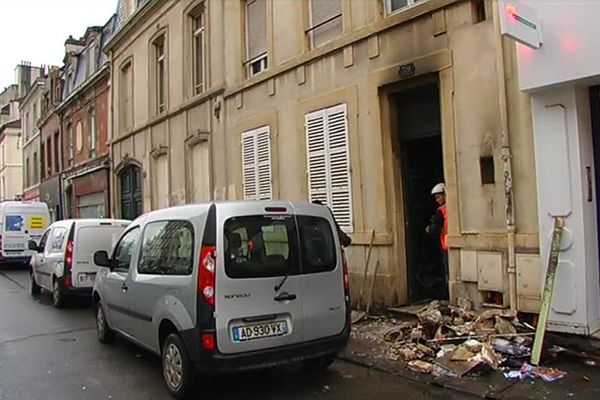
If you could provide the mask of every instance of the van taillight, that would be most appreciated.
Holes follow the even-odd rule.
[[[346,308],[346,327],[350,327],[352,323],[351,312],[350,288],[348,263],[345,254],[344,250],[342,249],[343,278],[344,289],[344,293]]]
[[[201,293],[204,299],[209,305],[214,306],[215,302],[215,279],[216,257],[216,246],[203,246],[201,250],[200,261],[198,276],[198,287],[199,293]]]
[[[344,250],[342,248],[343,273],[344,287],[344,291],[345,295],[347,298],[348,301],[349,299],[350,289],[349,274],[348,265]]]
[[[72,283],[71,278],[73,258],[73,241],[69,239],[66,246],[64,262],[65,266],[64,270],[65,274],[64,275],[65,277],[64,282],[65,286],[70,287]]]

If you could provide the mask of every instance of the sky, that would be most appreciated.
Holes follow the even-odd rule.
[[[83,36],[87,27],[96,25],[100,26],[104,25],[116,10],[118,0],[0,0],[0,38],[2,51],[0,57],[0,91],[15,82],[15,67],[22,61],[29,61],[33,65],[38,66],[42,64],[61,66],[64,55],[64,42],[71,34],[75,39]]]

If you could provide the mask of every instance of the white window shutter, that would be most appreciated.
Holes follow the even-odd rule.
[[[247,132],[242,134],[242,158],[243,180],[243,191],[244,199],[257,199],[257,180],[255,164],[256,166],[256,156],[254,134],[253,132]]]
[[[244,199],[263,200],[267,200],[272,198],[271,152],[270,145],[270,131],[268,126],[242,133],[242,159],[243,181],[243,191]]]
[[[324,109],[305,115],[305,124],[307,144],[307,158],[308,172],[309,194],[309,201],[319,200],[326,204],[329,204],[328,187],[328,168],[325,135],[325,120],[326,114]]]
[[[339,225],[345,230],[349,232],[353,230],[353,216],[351,192],[350,161],[347,116],[346,104],[343,104],[327,109],[327,139],[329,150],[330,194],[330,206]]]
[[[255,136],[257,160],[256,165],[257,169],[258,195],[258,199],[263,200],[268,200],[272,199],[272,186],[271,165],[270,136],[269,127],[265,127],[257,131]]]
[[[348,129],[346,103],[329,108],[313,112],[306,115],[305,120],[307,143],[307,155],[309,190],[309,201],[320,200],[330,207],[338,223],[343,230],[349,232],[353,232],[353,218]]]

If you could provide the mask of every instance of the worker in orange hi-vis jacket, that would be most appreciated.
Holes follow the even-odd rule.
[[[445,187],[444,183],[438,183],[433,188],[431,192],[435,199],[438,205],[436,212],[433,216],[429,225],[425,229],[428,234],[434,236],[438,236],[439,234],[440,247],[444,269],[446,284],[448,280],[449,271],[448,266],[448,248],[447,244],[448,226],[448,222],[446,204],[446,200]]]

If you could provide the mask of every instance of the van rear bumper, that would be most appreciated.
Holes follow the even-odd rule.
[[[17,256],[13,256],[5,254],[5,255],[0,254],[0,263],[8,264],[11,263],[27,264],[28,265],[30,263],[31,257],[30,255],[25,256],[21,255]]]
[[[225,354],[207,351],[200,346],[201,336],[197,329],[179,332],[188,350],[189,355],[199,373],[220,374],[265,368],[288,364],[330,355],[335,355],[345,348],[349,340],[350,332],[350,327],[347,327],[338,335],[303,343],[249,352],[232,354]]]

